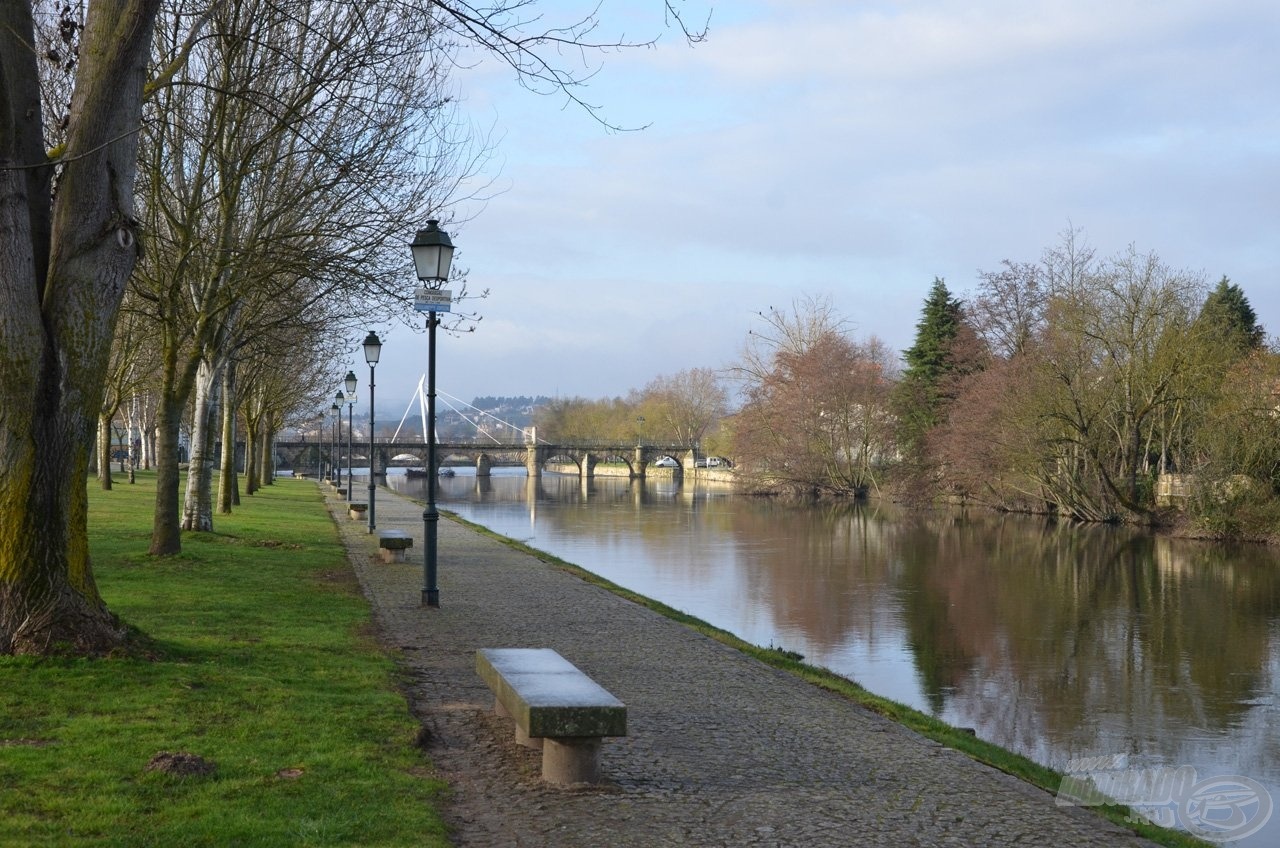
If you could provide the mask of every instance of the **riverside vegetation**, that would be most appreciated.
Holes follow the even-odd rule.
[[[104,492],[90,486],[90,547],[100,591],[130,630],[126,645],[105,659],[0,657],[0,810],[0,845],[446,845],[445,828],[435,808],[444,789],[415,745],[419,728],[397,688],[394,664],[372,639],[369,613],[314,483],[284,480],[261,490],[214,533],[190,534],[178,557],[148,557],[156,475],[140,471],[137,484]]]
[[[727,371],[739,384],[739,404],[731,413],[715,379],[698,368],[654,383],[627,399],[560,401],[534,412],[540,434],[552,439],[590,433],[654,443],[700,444],[704,453],[731,456],[741,484],[752,492],[850,498],[880,495],[912,503],[961,502],[1081,521],[1174,526],[1185,535],[1275,541],[1280,523],[1280,344],[1270,342],[1242,288],[1224,277],[1212,286],[1198,273],[1167,267],[1156,254],[1129,249],[1109,258],[1096,255],[1079,230],[1071,229],[1036,262],[1004,262],[999,270],[980,273],[977,288],[961,299],[936,278],[923,305],[915,339],[898,368],[896,352],[874,336],[857,340],[828,297],[805,297],[759,314],[760,324],[749,332],[741,361]]]

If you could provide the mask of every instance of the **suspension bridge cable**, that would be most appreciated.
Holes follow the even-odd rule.
[[[477,432],[487,437],[493,442],[500,445],[504,444],[495,436],[482,428],[476,423],[472,421],[460,410],[456,407],[446,398],[441,398],[446,406],[465,421],[473,426]],[[438,394],[446,394],[444,393],[438,391]]]
[[[499,423],[516,431],[523,435],[527,432],[526,428],[521,427],[506,421],[462,399],[445,392],[438,390],[438,394],[444,395],[485,416],[491,418]]]

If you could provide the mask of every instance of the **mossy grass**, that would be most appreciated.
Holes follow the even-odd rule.
[[[770,665],[793,674],[815,685],[839,694],[924,736],[1052,793],[1057,792],[1064,778],[1063,774],[999,746],[979,739],[970,731],[952,726],[916,709],[874,694],[849,679],[824,669],[806,664],[800,654],[777,647],[763,647],[751,644],[702,620],[627,589],[581,567],[523,543],[509,538],[443,509],[441,514],[477,532],[562,569]],[[1160,827],[1135,814],[1126,806],[1117,804],[1090,808],[1101,816],[1158,844],[1176,848],[1207,848],[1210,844],[1181,831]]]
[[[370,636],[370,610],[361,596],[315,482],[283,479],[259,491],[229,516],[217,515],[214,533],[185,533],[182,555],[160,559],[147,556],[156,479],[142,471],[133,485],[120,482],[109,493],[90,483],[90,547],[98,584],[109,607],[131,629],[128,645],[107,660],[0,658],[0,845],[190,846],[195,845],[443,845],[448,843],[436,805],[445,790],[416,746],[419,729],[395,683],[395,664]],[[160,752],[193,754],[214,767],[208,775],[147,769]]]

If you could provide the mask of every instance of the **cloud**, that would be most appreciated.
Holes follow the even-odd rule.
[[[669,38],[656,49],[609,56],[589,92],[616,120],[653,125],[642,133],[609,134],[580,112],[518,90],[502,74],[479,76],[502,124],[508,192],[490,201],[460,240],[476,286],[495,292],[476,338],[491,338],[493,354],[520,358],[509,367],[553,376],[569,394],[590,394],[632,373],[637,387],[659,373],[722,362],[735,355],[756,311],[802,292],[828,292],[864,333],[878,333],[899,350],[909,344],[922,300],[935,274],[961,292],[1003,259],[1033,259],[1070,223],[1083,227],[1103,254],[1134,242],[1177,266],[1228,274],[1246,289],[1264,321],[1280,330],[1280,295],[1275,288],[1280,100],[1272,86],[1280,71],[1271,35],[1280,30],[1280,7],[1258,2],[1123,4],[1097,2],[891,2],[844,4],[806,0],[768,0],[716,11],[710,41],[692,50]],[[714,324],[652,323],[653,314],[716,315]]]

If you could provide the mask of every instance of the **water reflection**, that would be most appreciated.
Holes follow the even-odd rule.
[[[470,519],[534,545],[757,643],[788,648],[882,693],[1060,768],[1072,757],[1125,753],[1134,765],[1194,765],[1201,775],[1238,774],[1263,782],[1280,803],[1280,734],[1276,711],[1279,571],[1274,551],[1165,539],[1123,528],[1077,527],[984,512],[903,513],[887,507],[800,506],[733,496],[725,491],[601,478],[499,476],[489,479],[461,475],[440,481],[440,503]],[[1252,844],[1280,844],[1273,826],[1252,839]]]

